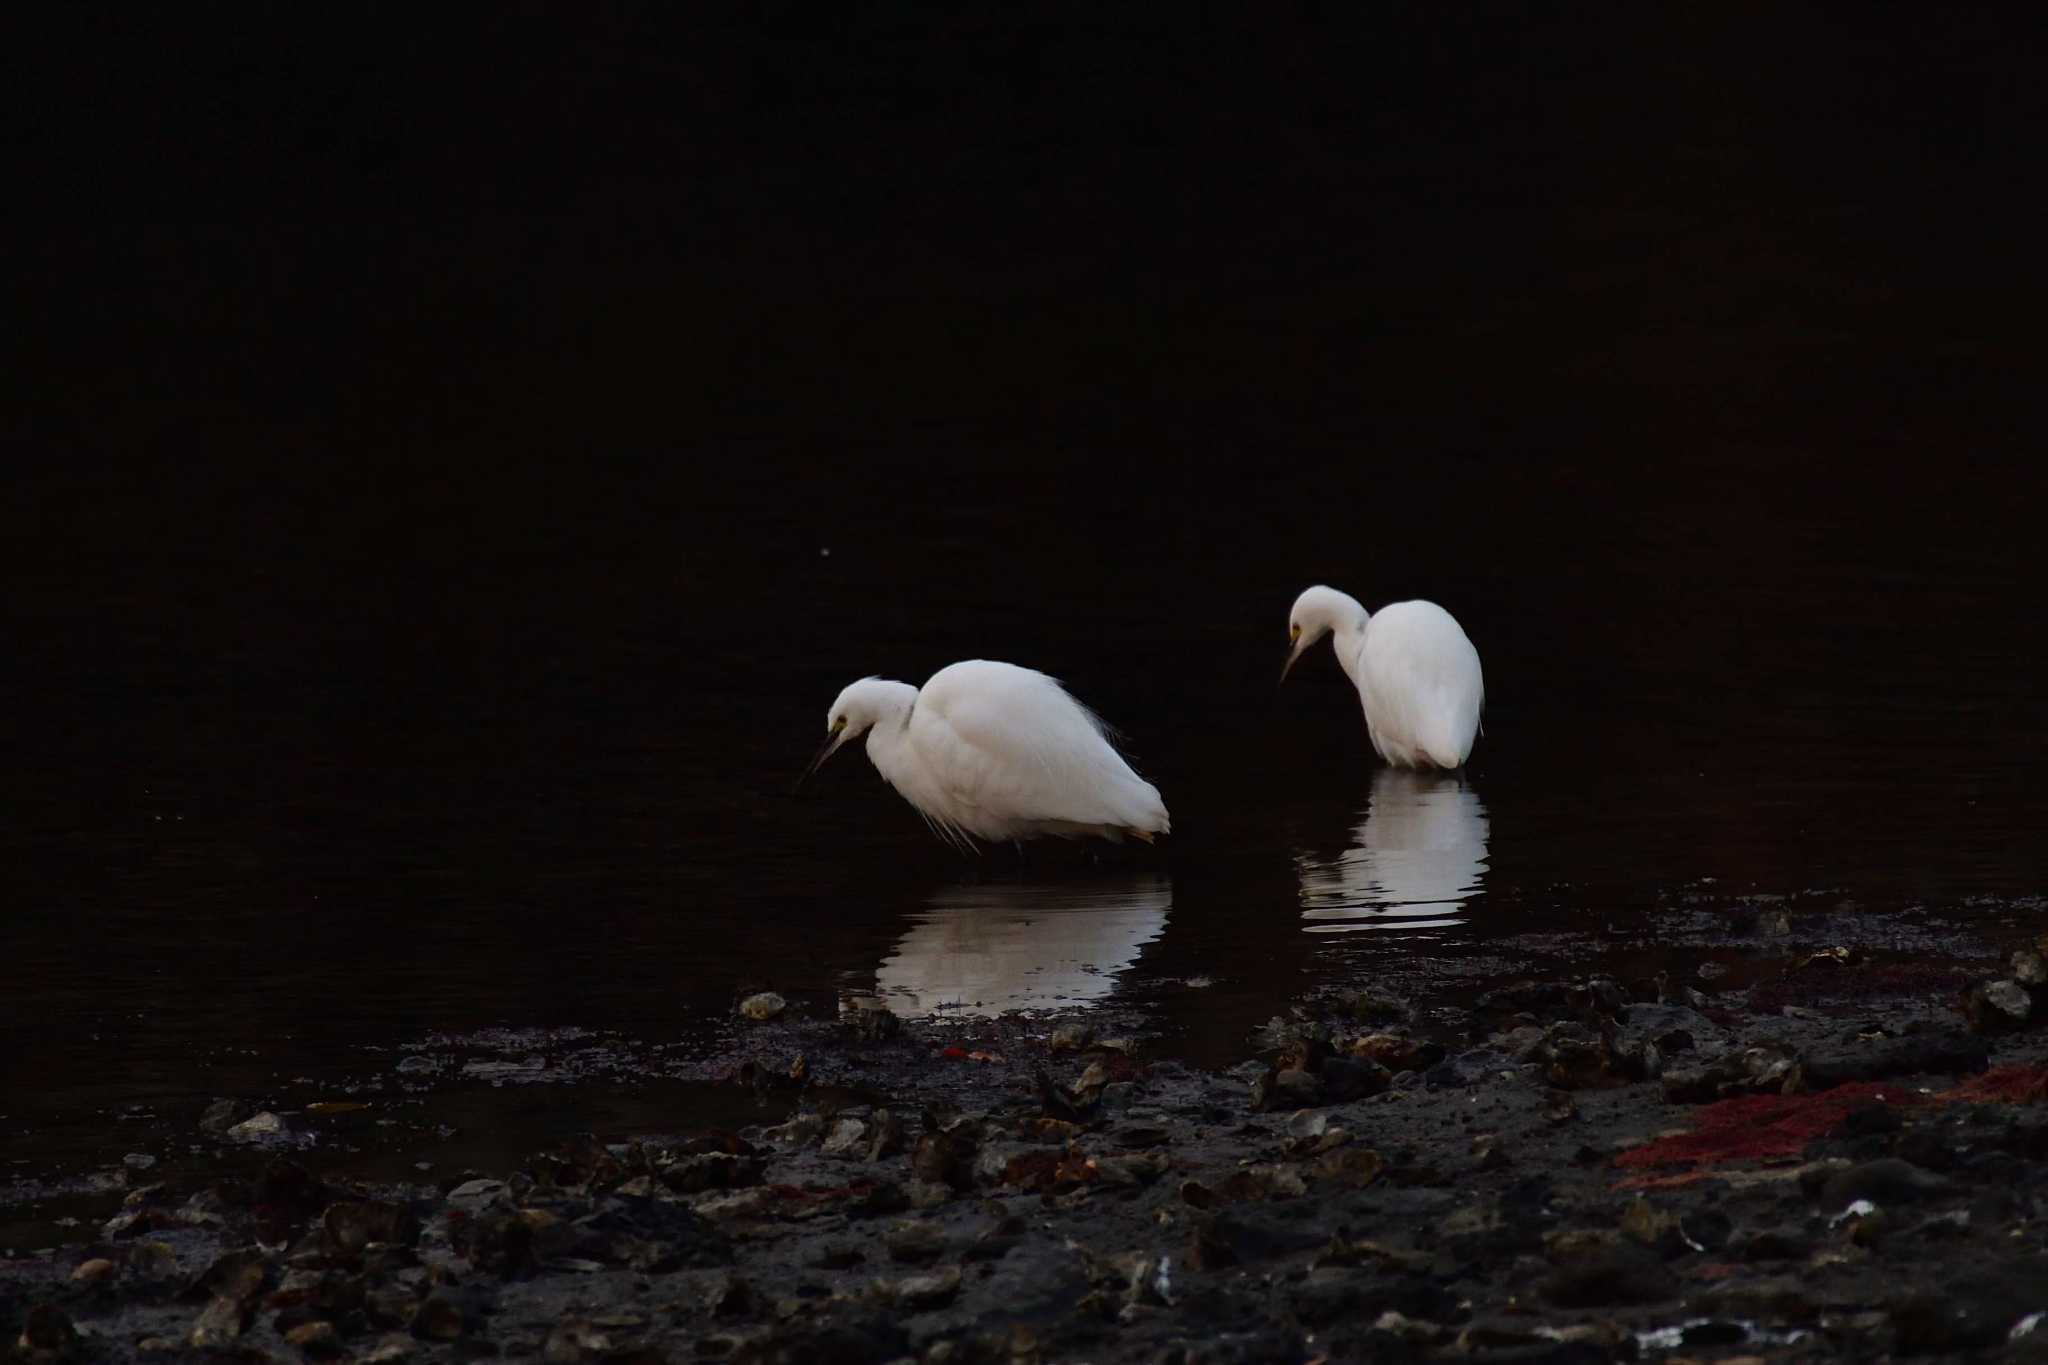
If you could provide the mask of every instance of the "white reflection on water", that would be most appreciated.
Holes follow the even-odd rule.
[[[1163,877],[1067,885],[991,885],[951,887],[935,895],[928,907],[910,914],[912,926],[877,970],[877,990],[897,1013],[917,1015],[943,1010],[990,1016],[1010,1010],[1071,1006],[1105,998],[1113,988],[1116,974],[1133,964],[1144,945],[1163,934],[1170,908],[1172,887]]]
[[[1485,810],[1475,793],[1454,776],[1383,768],[1375,778],[1370,807],[1353,834],[1352,847],[1333,859],[1300,851],[1295,858],[1306,930],[1311,933],[1342,933],[1357,930],[1437,930],[1461,924],[1464,903],[1481,889],[1485,873],[1489,828]]]

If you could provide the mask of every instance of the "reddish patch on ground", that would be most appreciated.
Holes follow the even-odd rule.
[[[1695,1131],[1652,1141],[1617,1154],[1614,1164],[1627,1167],[1757,1161],[1798,1154],[1808,1143],[1837,1127],[1850,1110],[1870,1101],[1905,1105],[1918,1099],[1900,1086],[1858,1081],[1817,1094],[1744,1096],[1703,1105],[1694,1111]]]
[[[2048,1100],[2048,1066],[2007,1065],[1991,1069],[1933,1097],[1937,1102],[2028,1103]]]
[[[1732,1162],[1758,1162],[1798,1155],[1809,1142],[1833,1130],[1852,1109],[1873,1101],[1896,1107],[1921,1107],[1954,1103],[2048,1103],[2048,1066],[2008,1065],[1995,1068],[1934,1095],[1920,1095],[1901,1085],[1869,1082],[1850,1083],[1818,1094],[1738,1097],[1701,1106],[1693,1112],[1694,1131],[1652,1141],[1616,1154],[1614,1164],[1621,1167],[1694,1166],[1695,1170],[1664,1175],[1638,1175],[1621,1181],[1618,1189],[1673,1189],[1710,1177],[1706,1167]]]

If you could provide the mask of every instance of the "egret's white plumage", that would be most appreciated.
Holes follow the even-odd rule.
[[[1354,598],[1327,586],[1305,589],[1290,610],[1291,647],[1287,668],[1325,634],[1330,634],[1337,659],[1359,693],[1371,742],[1387,763],[1400,767],[1453,769],[1463,766],[1473,749],[1485,696],[1479,655],[1453,616],[1434,603],[1418,600],[1393,603],[1371,614]]]
[[[813,771],[840,746],[866,732],[868,756],[885,780],[912,804],[940,836],[965,847],[973,840],[1014,841],[1041,836],[1151,839],[1171,827],[1158,789],[1138,776],[1109,743],[1102,722],[1052,678],[1035,670],[988,660],[968,660],[941,669],[920,688],[874,677],[845,687],[828,712],[828,741],[810,767]]]

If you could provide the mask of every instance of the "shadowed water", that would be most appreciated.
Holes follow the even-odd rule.
[[[305,1103],[344,1085],[596,1084],[541,1049],[525,1072],[396,1073],[409,1048],[501,1030],[585,1030],[619,1051],[602,1082],[677,1075],[742,1038],[734,1001],[773,988],[815,1015],[858,993],[944,1016],[1078,1005],[1112,1009],[1164,1050],[1211,1062],[1242,1057],[1248,1031],[1305,989],[1378,981],[1424,991],[1623,953],[1615,969],[1690,971],[1699,950],[1669,937],[1674,915],[1771,896],[1877,922],[1908,909],[1972,944],[2042,889],[2033,610],[1998,535],[1901,538],[1898,504],[1734,499],[1726,450],[1708,448],[1619,504],[1497,464],[1332,474],[1348,433],[1308,426],[1292,433],[1326,502],[1429,501],[1484,474],[1461,538],[1393,526],[1358,548],[1339,513],[1302,515],[1298,482],[1190,481],[1178,522],[1148,521],[1140,502],[986,475],[906,505],[873,490],[770,480],[706,491],[679,477],[583,489],[574,551],[520,554],[546,503],[506,497],[456,552],[438,539],[283,568],[215,555],[221,525],[180,512],[133,553],[22,581],[40,627],[21,636],[33,708],[9,843],[7,1124],[26,1150],[119,1157],[124,1112],[191,1113],[217,1093]],[[1160,849],[946,849],[851,747],[791,796],[838,688],[869,672],[917,680],[956,657],[997,656],[1047,668],[1111,721],[1172,808],[1175,832]],[[1490,709],[1472,764],[1461,779],[1389,773],[1370,754],[1354,694],[1324,648],[1272,690],[1293,594],[1322,578],[1376,602],[1424,592],[1456,612],[1485,658]],[[1703,535],[1735,515],[1748,529],[1742,555]]]
[[[8,760],[0,765],[0,1127],[16,1163],[118,1161],[134,1113],[189,1119],[215,1094],[290,1106],[341,1090],[465,1099],[542,1085],[569,1117],[603,1087],[685,1079],[746,1044],[735,1002],[771,988],[814,1017],[854,992],[953,1014],[1066,1004],[1102,1011],[1158,1052],[1235,1062],[1251,1029],[1307,991],[1380,983],[1419,994],[1537,970],[1741,971],[1721,913],[1766,899],[1914,953],[1985,952],[2038,918],[2047,812],[2035,433],[2034,235],[1987,192],[2032,181],[2015,93],[1960,58],[1905,83],[1821,17],[1787,21],[1763,63],[1747,29],[1665,6],[1576,26],[1444,25],[1434,7],[1373,8],[1363,43],[1112,17],[996,55],[963,53],[955,27],[794,25],[730,61],[682,8],[646,7],[636,20],[420,21],[417,45],[362,25],[267,64],[188,17],[49,46],[54,110],[89,86],[116,110],[37,144],[47,180],[104,197],[25,216],[6,438],[32,458],[7,487]],[[790,795],[839,689],[871,673],[915,682],[972,656],[1044,668],[1117,727],[1174,819],[1159,850],[947,850],[851,749]],[[1378,605],[1423,596],[1455,614],[1485,661],[1486,728],[1461,783],[1385,775],[1327,646],[1275,690],[1291,601],[1319,581]],[[1271,100],[1220,99],[1208,76],[1238,70]]]

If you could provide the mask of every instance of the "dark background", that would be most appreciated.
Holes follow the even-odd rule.
[[[9,999],[31,1087],[58,1094],[85,1070],[182,1095],[209,1048],[290,1034],[309,1050],[480,1022],[586,1021],[677,1032],[744,983],[858,972],[913,900],[958,871],[851,756],[803,803],[786,794],[841,684],[991,654],[1053,670],[1119,725],[1175,810],[1175,923],[1194,935],[1274,902],[1292,938],[1290,845],[1341,842],[1369,781],[1355,704],[1325,660],[1273,700],[1288,601],[1319,579],[1378,603],[1424,594],[1456,612],[1487,659],[1490,711],[1473,775],[1493,812],[1493,889],[1611,912],[1689,878],[1952,906],[2041,890],[2038,540],[2041,269],[2033,21],[1986,12],[1879,15],[1858,7],[1633,7],[1572,17],[1422,4],[1120,19],[1085,10],[704,18],[681,6],[148,11],[42,24],[17,50],[6,336],[10,652],[22,673],[8,773]],[[1251,993],[1289,990],[1299,960],[1242,958]]]

